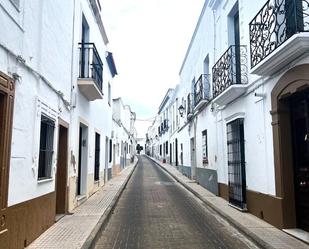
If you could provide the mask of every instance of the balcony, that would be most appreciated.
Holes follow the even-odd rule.
[[[103,78],[102,79],[103,71],[103,64],[99,55],[96,48],[94,43],[79,43],[80,54],[79,59],[79,72],[78,85],[79,89],[84,96],[90,101],[103,98],[102,90],[102,86]]]
[[[168,131],[168,120],[166,119],[164,119],[163,124],[163,129],[164,131]]]
[[[210,75],[208,74],[202,74],[197,81],[194,86],[194,108],[197,109],[198,109],[208,102],[209,102],[210,98]]]
[[[161,127],[159,125],[158,129],[158,133],[160,137],[162,134]]]
[[[308,0],[270,0],[265,4],[249,24],[250,36],[251,63],[252,73],[259,75],[271,75],[286,66],[294,60],[308,51],[309,47],[309,27],[308,23],[309,19],[309,5]]]
[[[238,45],[234,45],[229,47],[225,53],[221,57],[212,68],[213,76],[213,92],[214,102],[220,106],[223,106],[229,103],[241,95],[246,91],[246,84],[248,83],[247,60],[247,50],[246,46]]]
[[[193,94],[191,93],[189,93],[187,97],[187,120],[189,120],[193,117],[194,111],[193,98]]]

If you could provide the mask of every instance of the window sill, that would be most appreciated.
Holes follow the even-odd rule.
[[[53,178],[43,178],[45,179],[40,179],[38,180],[38,184],[49,182],[52,182],[53,180]]]

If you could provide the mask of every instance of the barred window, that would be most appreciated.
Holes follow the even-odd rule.
[[[208,151],[207,136],[207,130],[204,130],[202,133],[202,144],[203,160],[203,164],[208,164]]]
[[[54,149],[54,138],[55,122],[51,119],[43,115],[41,117],[40,144],[39,160],[38,175],[38,179],[40,180],[44,179],[51,178],[52,163],[53,159]]]
[[[109,143],[109,163],[113,162],[112,161],[112,141],[110,138]]]
[[[111,105],[111,86],[109,82],[108,85],[108,104]]]
[[[99,180],[100,176],[100,134],[96,133],[95,134],[95,157],[94,174],[94,180],[97,181]]]

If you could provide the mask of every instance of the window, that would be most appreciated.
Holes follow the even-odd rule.
[[[162,156],[162,145],[160,145],[160,156]]]
[[[94,172],[94,180],[97,181],[99,180],[100,163],[100,134],[96,133],[95,134],[95,163],[94,167],[95,165]]]
[[[166,154],[168,154],[168,142],[167,140],[165,144],[166,148],[165,151],[166,149]]]
[[[55,122],[51,119],[43,115],[42,114],[41,118],[40,141],[39,156],[38,179],[40,180],[44,179],[51,178],[52,164],[53,160],[54,148],[54,138]]]
[[[111,86],[109,82],[108,85],[108,104],[111,105]]]
[[[208,150],[207,135],[207,130],[204,130],[202,133],[202,145],[203,161],[203,165],[208,164]]]

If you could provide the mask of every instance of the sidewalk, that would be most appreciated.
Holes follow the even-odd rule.
[[[135,160],[135,163],[131,164],[122,171],[119,176],[112,179],[104,186],[81,205],[75,209],[73,215],[67,215],[57,222],[26,248],[29,249],[85,249],[89,248],[96,235],[100,230],[113,208],[122,192],[134,169],[137,164],[138,160]]]
[[[149,157],[151,159],[159,165],[175,179],[186,188],[206,204],[218,213],[243,233],[249,237],[259,245],[264,248],[271,249],[308,249],[309,245],[302,242],[289,235],[266,222],[249,213],[241,212],[229,206],[227,201],[222,198],[215,195],[180,173],[175,167],[168,164],[164,164],[157,160]]]

